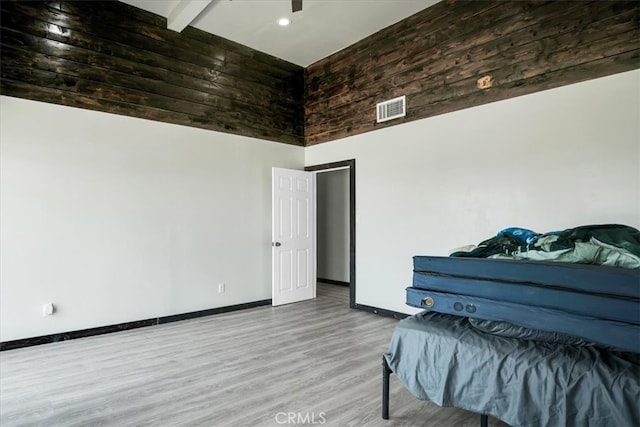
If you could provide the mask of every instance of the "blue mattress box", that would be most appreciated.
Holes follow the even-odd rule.
[[[559,332],[579,337],[592,342],[630,352],[640,352],[640,326],[632,324],[599,318],[570,313],[558,310],[466,295],[452,294],[413,287],[408,287],[406,291],[406,301],[408,305],[436,312],[487,320],[505,321],[523,327],[552,332]]]
[[[558,288],[578,291],[584,293],[599,294],[614,297],[625,297],[640,302],[640,270],[627,269],[604,266],[555,262],[530,261],[501,259],[442,257],[428,256],[415,256],[413,260],[415,273],[427,273],[434,275],[462,277],[534,285],[549,288]],[[414,286],[421,286],[421,283],[414,283]]]

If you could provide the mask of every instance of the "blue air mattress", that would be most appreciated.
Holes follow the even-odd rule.
[[[478,297],[559,310],[575,314],[607,319],[640,325],[640,306],[637,299],[630,297],[623,297],[612,294],[599,294],[580,291],[578,285],[571,288],[538,284],[527,282],[506,282],[460,277],[444,276],[421,272],[414,272],[413,287],[423,289]],[[611,282],[606,285],[614,289],[618,283]],[[640,288],[640,278],[637,284]]]
[[[414,260],[413,284],[407,291],[407,304],[412,306],[442,313],[494,321],[505,321],[518,326],[550,332],[558,332],[582,338],[592,342],[634,352],[640,352],[640,270],[593,265],[534,261],[476,258],[416,256]]]
[[[561,288],[589,293],[606,295],[616,297],[627,297],[640,301],[640,270],[595,265],[552,262],[499,259],[443,257],[427,256],[415,256],[413,260],[414,266],[414,277],[425,274],[486,279],[493,281],[510,282],[529,285],[536,285],[547,288]]]
[[[632,324],[570,313],[558,310],[466,295],[446,293],[410,287],[406,289],[406,300],[408,305],[436,312],[487,320],[505,321],[518,326],[552,332],[558,332],[583,338],[592,342],[630,352],[640,352],[640,326]]]

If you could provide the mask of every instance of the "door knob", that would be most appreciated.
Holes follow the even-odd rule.
[[[271,244],[273,245],[271,246],[280,247],[281,245],[281,243],[279,242],[275,242]]]

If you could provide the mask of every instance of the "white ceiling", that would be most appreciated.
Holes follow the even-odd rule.
[[[193,21],[188,17],[192,26],[205,31],[234,41],[301,66],[305,67],[374,33],[436,3],[440,0],[303,0],[303,11],[291,13],[291,0],[122,0],[123,2],[168,18],[179,11],[189,9],[197,11],[202,10]],[[282,17],[288,17],[293,22],[287,27],[278,26],[277,20]]]

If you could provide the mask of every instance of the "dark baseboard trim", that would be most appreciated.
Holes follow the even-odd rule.
[[[356,309],[376,314],[384,317],[388,317],[400,320],[410,316],[410,315],[403,313],[388,310],[370,306],[360,304],[356,304],[355,307]]]
[[[272,299],[264,300],[222,307],[179,314],[117,324],[55,334],[22,339],[0,342],[0,351],[8,350],[50,343],[86,337],[156,325],[224,313],[252,308],[267,305],[271,305]]]
[[[264,300],[234,305],[197,311],[187,313],[168,316],[165,316],[158,318],[158,324],[161,324],[207,316],[242,310],[262,306],[273,304],[271,299],[266,300]]]
[[[350,283],[348,282],[332,280],[333,279],[317,278],[317,281],[324,283],[335,285],[343,286],[348,287],[350,286]]]

